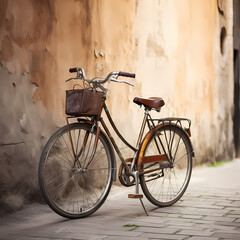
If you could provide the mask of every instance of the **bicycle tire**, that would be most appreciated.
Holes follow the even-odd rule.
[[[92,125],[81,123],[74,123],[69,125],[71,133],[73,146],[75,152],[81,154],[76,162],[71,148],[71,144],[67,125],[56,131],[46,144],[42,153],[39,164],[39,174],[38,172],[40,189],[45,200],[52,210],[63,217],[70,218],[81,218],[89,216],[99,209],[107,197],[110,191],[112,183],[113,175],[114,158],[112,149],[108,140],[102,132],[100,132],[98,144],[94,157],[88,167],[86,167],[93,151],[93,144],[96,134],[96,130],[92,133],[90,133]]]
[[[173,125],[164,125],[156,129],[147,143],[144,153],[144,156],[147,156],[159,154],[167,154],[169,158],[173,163],[172,167],[160,167],[163,166],[159,163],[149,163],[142,166],[144,170],[156,169],[156,165],[160,169],[153,172],[144,174],[139,176],[140,180],[141,187],[144,194],[150,202],[157,206],[162,207],[170,206],[178,201],[183,195],[186,190],[189,183],[191,177],[192,167],[192,148],[191,143],[185,131],[178,127]],[[162,142],[162,145],[159,140],[159,138]]]

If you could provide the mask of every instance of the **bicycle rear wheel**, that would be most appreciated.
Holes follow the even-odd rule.
[[[92,125],[76,123],[69,126],[72,138],[72,144],[71,144],[67,125],[57,131],[48,141],[44,148],[40,159],[39,168],[39,183],[42,194],[48,205],[57,213],[62,216],[69,218],[80,218],[85,217],[93,213],[102,205],[109,193],[112,183],[113,166],[112,159],[114,159],[113,153],[108,141],[104,135],[100,132],[97,148],[94,155],[94,148],[96,132],[91,133]],[[74,152],[76,156],[74,156],[72,149],[73,144]]]
[[[140,176],[140,182],[143,192],[150,202],[160,207],[169,206],[177,202],[182,196],[186,190],[190,180],[192,168],[192,148],[188,137],[183,130],[173,125],[166,125],[161,127],[152,135],[147,144],[144,152],[144,156],[150,156],[162,154],[167,154],[169,161],[153,163],[148,163],[143,165],[143,169],[146,173]]]

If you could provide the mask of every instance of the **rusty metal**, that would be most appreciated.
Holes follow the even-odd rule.
[[[190,128],[186,128],[184,129],[186,133],[187,133],[190,138],[191,136],[191,132]]]
[[[85,148],[86,147],[89,135],[89,131],[86,131],[85,138],[84,136],[84,140],[83,143],[84,141],[83,147]]]
[[[165,169],[163,168],[167,168],[171,165],[170,164],[167,160],[166,163],[164,166],[161,166],[161,165],[157,168],[146,170],[141,170],[139,173],[139,175],[142,175],[154,172],[160,170]]]
[[[183,130],[183,134],[186,134],[188,138],[191,145],[192,151],[191,153],[194,157],[194,153],[192,145],[190,138],[191,134],[190,130],[191,122],[189,122],[191,120],[180,118],[168,118],[164,119],[158,119],[156,120],[154,119],[150,121],[158,121],[159,124],[153,127],[145,136],[140,147],[136,164],[138,171],[141,172],[142,170],[144,154],[147,144],[152,136],[153,136],[153,134],[161,128],[165,126],[173,126]],[[188,122],[189,124],[189,128],[185,129],[183,128],[181,124],[181,120],[189,121]],[[167,158],[168,157],[166,153],[167,152],[164,152],[164,156],[165,154]],[[177,123],[174,123],[170,121],[177,121]],[[163,151],[166,151],[165,150],[163,146]],[[160,139],[160,143],[161,145],[161,141]],[[180,121],[180,126],[179,124]]]
[[[69,135],[70,142],[73,154],[74,159],[75,161],[76,156],[73,145],[72,139],[71,132],[69,124],[68,117],[66,118],[67,124]]]
[[[142,157],[142,162],[143,164],[150,163],[159,162],[166,161],[168,160],[165,154],[162,154],[158,155],[146,156]]]
[[[141,147],[139,151],[139,153],[136,164],[137,166],[138,171],[141,171],[142,169],[142,163],[143,165],[142,161],[145,149],[148,142],[150,138],[154,133],[154,130],[153,129],[149,131],[145,136],[142,142]]]
[[[135,152],[138,150],[132,146],[132,145],[127,142],[125,138],[121,135],[113,121],[106,105],[105,103],[104,106],[103,106],[109,121],[114,130],[120,139],[131,149]]]
[[[95,151],[96,151],[98,144],[99,137],[101,128],[98,126],[97,128],[95,142],[94,147]]]
[[[87,169],[88,167],[91,163],[93,159],[96,152],[96,151],[98,144],[100,132],[100,128],[98,125],[96,133],[94,146],[93,151],[91,155],[90,159],[86,167]]]
[[[163,168],[159,167],[157,168],[156,168],[148,170],[143,171],[139,171],[139,175],[143,175],[146,174],[157,171],[162,169]]]
[[[141,144],[143,136],[144,131],[146,126],[146,124],[149,114],[149,110],[147,109],[145,109],[144,116],[142,123],[141,129],[140,130],[137,142],[137,152],[135,152],[131,165],[131,170],[132,172],[136,165],[136,162],[138,162],[139,151]]]
[[[135,180],[132,175],[130,175],[128,170],[127,170],[123,164],[122,163],[119,167],[118,176],[120,182],[123,186],[128,187],[133,186],[135,184]],[[133,159],[134,158],[129,158],[125,160],[125,161],[129,167],[131,167],[131,163]]]
[[[128,194],[128,198],[143,198],[143,194]]]
[[[110,132],[107,126],[102,118],[99,118],[100,121],[103,127],[103,129],[104,129],[112,144],[120,159],[125,168],[129,170],[128,171],[130,170],[121,153],[117,145]],[[105,111],[106,113],[106,108]]]

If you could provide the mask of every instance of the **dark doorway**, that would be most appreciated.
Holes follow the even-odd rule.
[[[240,16],[240,0],[233,0],[233,30],[234,60],[234,112],[233,121],[234,141],[236,153],[236,156],[240,156],[240,76],[239,72],[240,64]]]
[[[234,120],[233,124],[234,128],[234,141],[236,153],[237,156],[239,156],[240,150],[239,142],[240,128],[240,121],[239,123],[240,116],[239,97],[239,51],[234,49]]]

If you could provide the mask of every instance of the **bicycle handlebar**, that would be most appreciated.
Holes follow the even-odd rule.
[[[118,76],[128,77],[131,78],[135,78],[136,75],[134,73],[122,72],[123,71],[112,72],[107,75],[107,77],[102,80],[98,79],[87,80],[87,79],[85,75],[84,69],[83,69],[79,67],[73,67],[75,68],[70,68],[69,71],[71,73],[77,72],[77,77],[75,78],[71,78],[66,81],[68,81],[72,79],[77,79],[81,78],[86,80],[89,82],[97,83],[102,84],[110,80],[112,76],[115,76],[115,80],[117,80]],[[117,82],[122,82],[126,83],[128,82],[120,81],[114,81]],[[130,85],[132,85],[131,83]]]

